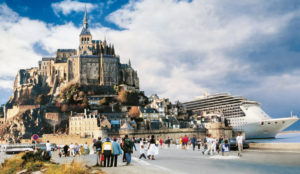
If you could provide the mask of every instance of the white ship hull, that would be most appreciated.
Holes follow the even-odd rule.
[[[241,131],[245,132],[246,139],[266,138],[274,138],[277,134],[281,132],[288,127],[298,120],[298,118],[294,117],[290,117],[292,118],[283,118],[273,119],[263,120],[259,122],[246,123],[242,130],[238,127],[233,127],[233,130],[237,131]],[[262,125],[262,121],[263,123],[265,125]]]
[[[299,118],[295,116],[284,118],[279,118],[273,119],[266,114],[261,108],[259,105],[253,104],[246,104],[248,105],[244,105],[240,106],[242,110],[243,110],[245,114],[245,118],[233,118],[229,120],[234,123],[230,126],[232,126],[234,131],[243,131],[245,134],[246,139],[265,138],[275,138],[276,135],[297,121]]]

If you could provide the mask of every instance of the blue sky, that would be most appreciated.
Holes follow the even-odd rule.
[[[195,1],[175,0],[154,1],[150,0],[133,1],[121,0],[86,0],[88,12],[89,25],[94,39],[102,39],[106,37],[108,41],[114,43],[117,53],[121,58],[121,62],[127,62],[130,58],[133,66],[137,69],[139,75],[141,88],[147,94],[156,93],[162,97],[168,97],[172,100],[188,101],[204,92],[215,93],[228,92],[234,95],[241,95],[261,103],[264,110],[273,117],[284,117],[289,115],[291,110],[300,116],[300,33],[300,2],[296,0],[275,0],[265,1],[257,0],[245,1],[217,0],[199,0]],[[81,28],[85,1],[75,0],[54,1],[46,0],[0,0],[0,94],[0,103],[6,102],[11,94],[13,81],[18,69],[37,66],[37,62],[41,57],[54,55],[56,48],[78,48],[78,36]],[[298,121],[291,129],[300,129],[300,125]]]

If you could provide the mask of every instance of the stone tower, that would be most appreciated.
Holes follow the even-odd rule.
[[[83,26],[82,30],[80,34],[79,41],[79,55],[92,55],[92,36],[90,32],[88,26],[86,6],[85,8],[85,13],[83,22]]]

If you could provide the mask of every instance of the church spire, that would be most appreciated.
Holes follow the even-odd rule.
[[[85,6],[85,12],[83,24],[83,26],[86,30],[88,28],[87,15],[86,4]]]

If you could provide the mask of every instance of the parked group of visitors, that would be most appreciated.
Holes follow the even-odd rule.
[[[58,147],[58,151],[59,157],[66,156],[64,157],[72,156],[73,156],[73,157],[82,155],[82,153],[85,155],[89,154],[88,153],[88,148],[87,141],[84,145],[80,145],[77,143],[72,143],[69,145],[67,145],[67,144],[61,147],[61,146]],[[83,148],[83,153],[82,151]]]
[[[223,136],[219,137],[220,138],[213,137],[209,134],[207,134],[202,141],[200,137],[197,138],[194,134],[192,138],[190,138],[186,135],[183,137],[178,138],[180,139],[176,139],[176,145],[177,149],[182,149],[187,150],[189,146],[189,143],[192,147],[194,151],[197,148],[199,152],[200,151],[202,147],[202,154],[205,155],[210,155],[219,154],[221,151],[222,156],[226,155],[230,150],[230,143],[228,138],[224,138]],[[240,132],[236,138],[236,146],[238,149],[238,156],[242,156],[243,145],[244,139]]]
[[[115,166],[113,167],[117,167],[118,156],[122,154],[123,154],[123,158],[122,159],[124,163],[125,161],[127,166],[131,164],[131,155],[133,152],[133,150],[137,151],[135,144],[135,138],[133,137],[132,139],[127,136],[129,135],[125,135],[125,137],[121,139],[113,138],[113,141],[109,140],[111,139],[107,137],[105,142],[102,142],[100,137],[97,139],[99,140],[94,143],[94,146],[97,152],[97,162],[96,166],[110,167]],[[154,137],[153,134],[149,140],[144,139],[140,141],[140,155],[139,159],[143,158],[147,159],[146,158],[154,160],[156,155],[158,154],[158,149],[156,146],[156,142]],[[147,158],[146,156],[147,153]]]

